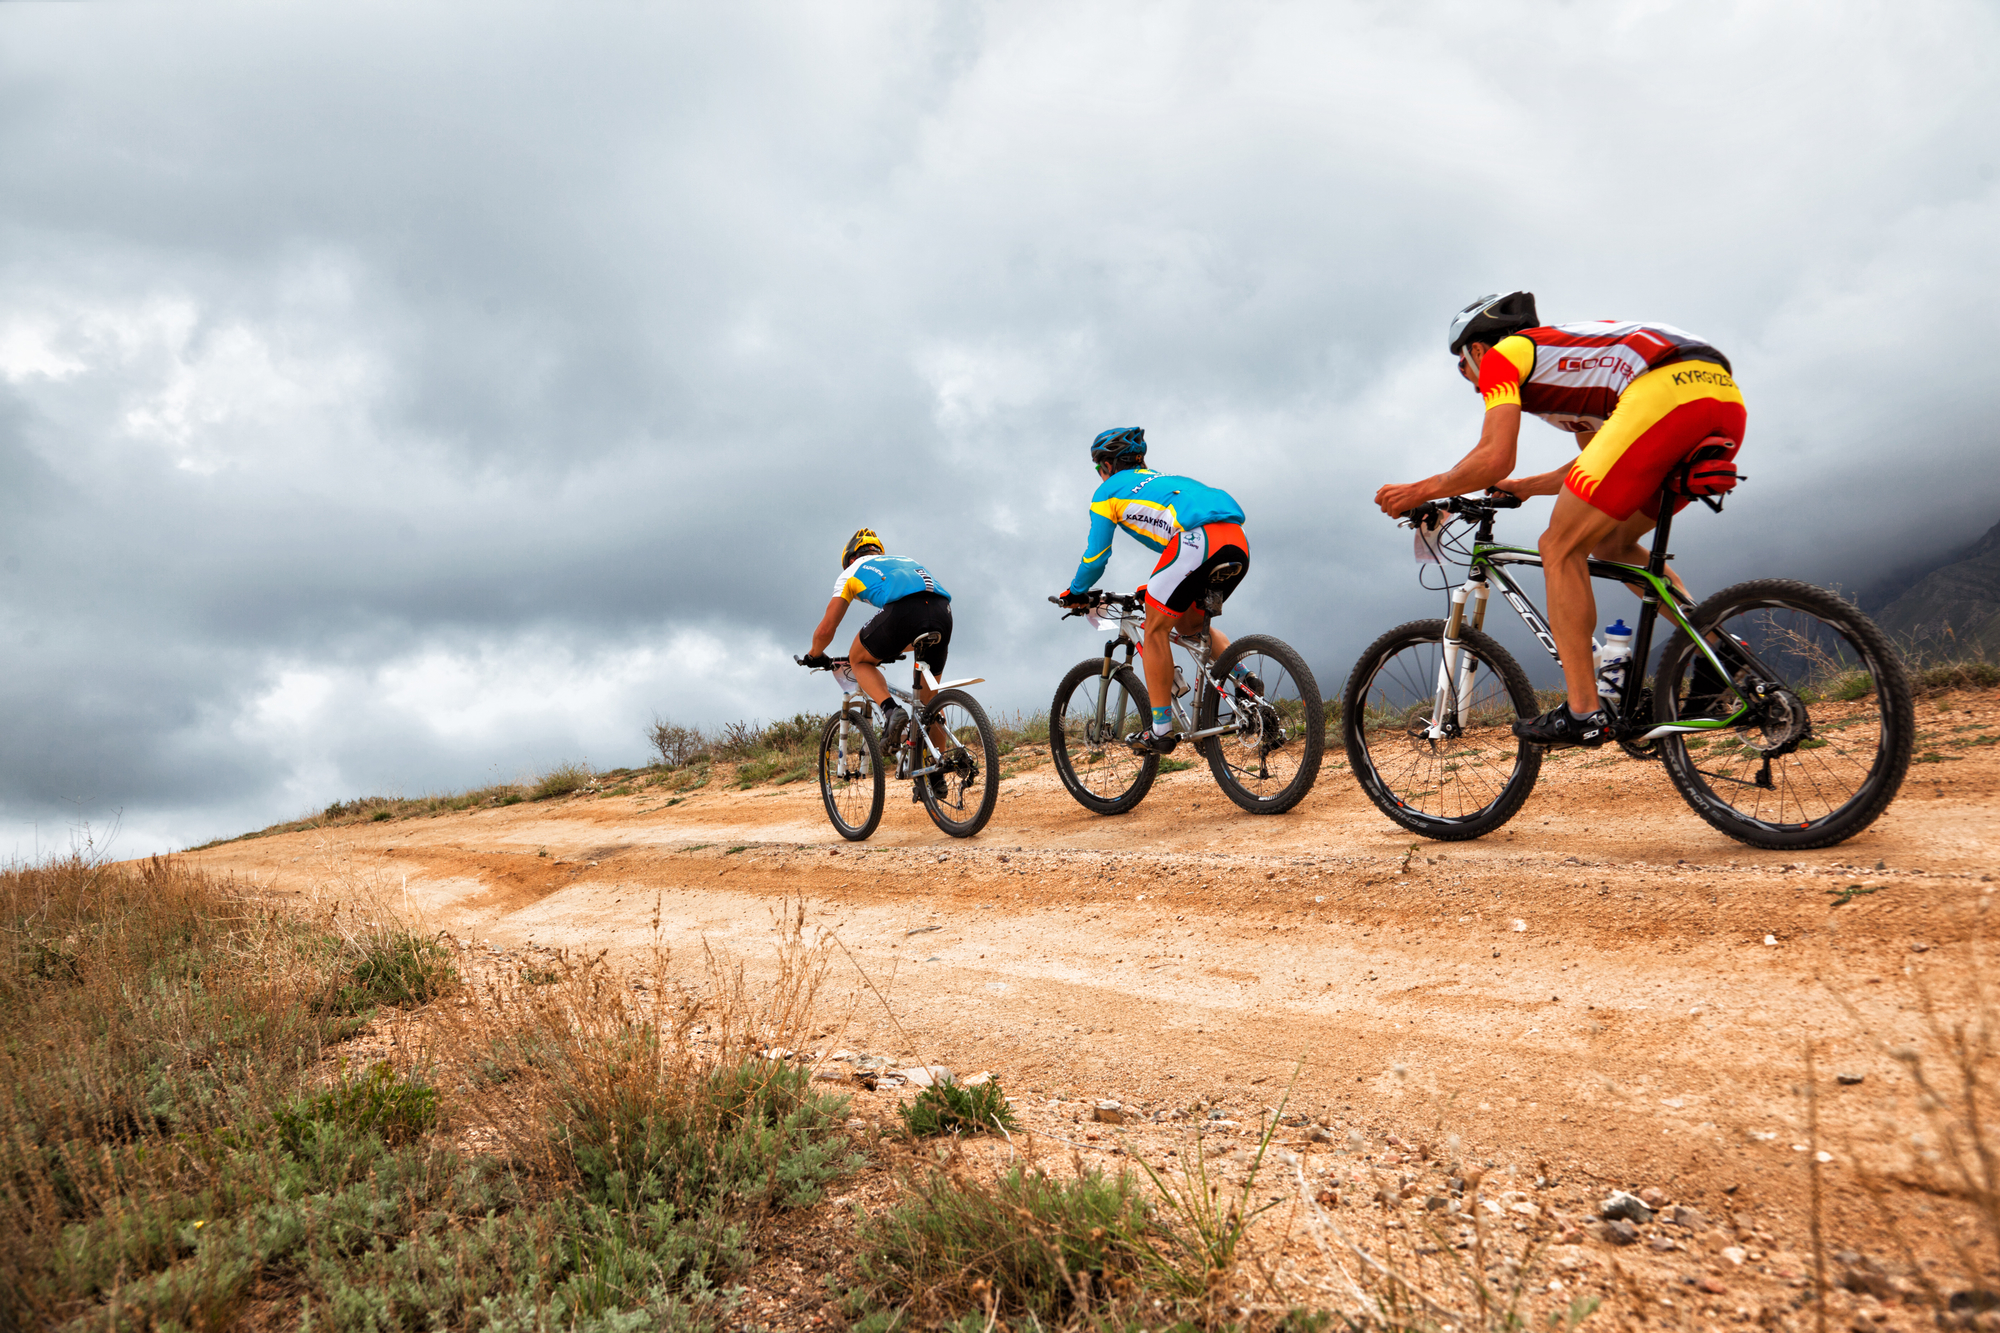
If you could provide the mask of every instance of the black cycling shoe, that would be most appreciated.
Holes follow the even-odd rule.
[[[934,799],[941,801],[948,799],[949,795],[949,787],[945,772],[932,772],[927,777],[931,793]]]
[[[1534,719],[1516,720],[1512,725],[1512,733],[1517,737],[1548,748],[1597,747],[1612,739],[1610,717],[1602,708],[1580,718],[1573,714],[1566,701],[1556,708]]]
[[[1169,754],[1176,748],[1180,738],[1178,733],[1171,732],[1164,735],[1157,735],[1149,729],[1127,736],[1125,742],[1135,754],[1143,755],[1163,756]]]

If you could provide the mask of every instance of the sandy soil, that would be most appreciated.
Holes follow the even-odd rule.
[[[1854,1175],[1855,1158],[1907,1177],[1914,1110],[1909,1075],[1863,1036],[1922,1043],[1922,991],[1959,1006],[1990,923],[2000,765],[2000,697],[1982,692],[1920,701],[1920,754],[1900,799],[1873,828],[1844,846],[1815,853],[1760,853],[1716,834],[1681,803],[1658,767],[1603,753],[1551,756],[1532,800],[1506,831],[1472,844],[1418,843],[1379,815],[1331,757],[1315,792],[1291,815],[1256,819],[1227,802],[1202,766],[1165,776],[1131,816],[1089,816],[1033,758],[1004,784],[996,817],[978,839],[948,840],[893,786],[883,826],[868,844],[845,844],[829,828],[813,785],[697,791],[668,807],[658,789],[238,840],[193,855],[277,894],[389,893],[432,924],[508,956],[550,947],[641,957],[657,938],[692,969],[706,940],[760,966],[780,901],[796,897],[845,950],[826,1045],[997,1074],[1042,1129],[1097,1151],[1165,1151],[1077,1119],[1096,1098],[1117,1099],[1141,1116],[1222,1114],[1250,1127],[1296,1076],[1289,1106],[1337,1131],[1329,1145],[1286,1131],[1314,1178],[1360,1180],[1363,1168],[1435,1173],[1450,1158],[1491,1163],[1565,1226],[1612,1187],[1652,1186],[1717,1223],[1668,1250],[1631,1246],[1620,1260],[1685,1288],[1682,1317],[1748,1318],[1800,1286],[1807,1252],[1804,1043],[1818,1056],[1829,1246],[1889,1255],[1892,1240]],[[1924,1254],[1962,1220],[1953,1199],[1898,1189],[1890,1211]]]

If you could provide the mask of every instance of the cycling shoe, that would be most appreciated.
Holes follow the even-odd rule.
[[[1551,749],[1581,746],[1588,748],[1599,746],[1611,739],[1611,717],[1603,710],[1597,710],[1580,718],[1573,714],[1566,702],[1536,718],[1516,720],[1512,725],[1512,733],[1517,737]]]

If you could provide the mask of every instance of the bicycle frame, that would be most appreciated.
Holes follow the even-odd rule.
[[[1619,740],[1644,745],[1669,735],[1727,729],[1742,725],[1753,704],[1705,636],[1696,633],[1687,618],[1695,606],[1666,575],[1672,506],[1663,504],[1646,567],[1592,558],[1587,560],[1591,578],[1639,585],[1641,604],[1630,659],[1614,710],[1614,728]],[[1481,509],[1467,579],[1452,590],[1429,736],[1443,739],[1454,724],[1447,701],[1469,697],[1474,663],[1461,645],[1467,606],[1471,602],[1471,629],[1483,630],[1491,580],[1559,667],[1563,661],[1547,623],[1508,571],[1511,566],[1542,568],[1542,558],[1537,550],[1494,543],[1492,533],[1497,510]],[[1637,715],[1648,691],[1642,683],[1658,618],[1663,614],[1676,627],[1686,632],[1736,698],[1738,706],[1725,719],[1704,718],[1657,725]],[[1741,644],[1731,649],[1762,668]]]
[[[926,689],[931,692],[983,683],[984,678],[961,678],[940,682],[921,657],[913,659],[912,686],[908,692],[888,683],[891,696],[908,704],[913,719],[921,712],[920,693]],[[852,679],[852,666],[846,659],[839,659],[838,666],[848,671],[847,681],[843,681],[837,669],[834,677],[843,687],[840,757],[843,767],[847,761],[847,737],[854,706],[867,707],[873,703],[857,684],[847,685]],[[913,763],[909,773],[897,772],[897,778],[918,779],[941,769],[943,754],[924,728],[911,725],[906,731],[903,748],[914,749],[917,741],[908,732],[920,733],[924,757],[930,762],[920,769]],[[900,656],[883,665],[902,660]]]
[[[1135,598],[1128,605],[1124,599],[1104,601],[1099,607],[1101,617],[1116,622],[1117,632],[1105,642],[1100,681],[1108,681],[1116,667],[1113,655],[1122,647],[1124,651],[1123,665],[1129,667],[1141,651],[1145,614],[1142,601]],[[1193,690],[1177,688],[1185,685],[1178,663],[1174,663],[1177,691],[1168,704],[1180,735],[1191,741],[1200,741],[1232,730],[1233,722],[1202,730],[1195,730],[1193,716],[1182,702]],[[1198,641],[1174,633],[1171,641],[1192,659],[1197,679],[1206,682],[1220,694],[1221,688],[1209,680],[1210,638],[1205,632]],[[1094,723],[1102,731],[1108,691],[1099,686]],[[1124,735],[1125,696],[1121,692],[1119,711],[1109,735],[1115,738]],[[1150,718],[1140,720],[1150,726]]]

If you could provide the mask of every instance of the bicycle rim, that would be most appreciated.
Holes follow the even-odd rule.
[[[867,839],[878,825],[884,807],[885,779],[875,736],[866,721],[849,712],[831,717],[822,730],[817,766],[823,801],[831,823],[844,838],[851,840]]]
[[[1461,640],[1459,669],[1447,676],[1441,619],[1408,623],[1380,637],[1358,662],[1343,699],[1343,739],[1357,778],[1379,809],[1405,828],[1445,841],[1480,836],[1510,819],[1531,791],[1539,771],[1541,752],[1511,735],[1514,718],[1532,713],[1535,696],[1517,662],[1486,635],[1468,629]]]
[[[1100,814],[1124,813],[1135,807],[1148,791],[1160,765],[1157,755],[1139,756],[1123,743],[1123,736],[1150,724],[1150,708],[1144,686],[1129,666],[1118,666],[1110,677],[1103,676],[1102,659],[1090,659],[1076,665],[1059,685],[1050,710],[1051,755],[1060,776],[1073,797],[1087,809]]]
[[[1729,670],[1731,688],[1718,689],[1717,675],[1684,632],[1677,632],[1663,654],[1656,690],[1659,721],[1741,715],[1740,726],[1667,738],[1663,749],[1671,777],[1697,813],[1724,833],[1753,845],[1775,848],[1821,846],[1843,841],[1871,823],[1899,790],[1912,749],[1914,722],[1906,676],[1885,635],[1854,608],[1824,590],[1787,580],[1761,580],[1724,590],[1704,602],[1691,618]]]
[[[1289,810],[1308,793],[1316,779],[1324,748],[1324,710],[1315,679],[1301,657],[1287,645],[1267,635],[1247,635],[1233,641],[1214,669],[1233,682],[1233,670],[1244,667],[1263,684],[1253,694],[1233,683],[1220,691],[1204,682],[1196,729],[1226,728],[1201,743],[1218,784],[1235,803],[1251,813],[1272,814]]]
[[[938,763],[943,789],[940,793],[930,774],[917,779],[924,806],[940,829],[955,837],[970,837],[988,821],[997,801],[998,767],[997,740],[983,709],[974,698],[957,689],[939,692],[925,708],[922,721],[932,745],[939,748],[942,757],[931,757],[927,748],[923,767]]]

